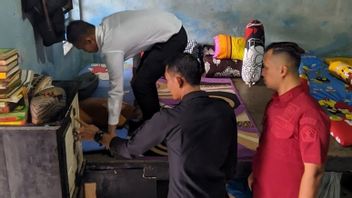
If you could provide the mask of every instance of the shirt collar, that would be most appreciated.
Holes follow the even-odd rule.
[[[280,97],[277,93],[277,91],[273,96],[273,101],[282,102],[287,102],[296,97],[301,93],[304,92],[304,88],[302,84],[299,85],[291,89],[282,95]]]
[[[194,98],[203,97],[208,97],[208,94],[204,91],[194,91],[192,92],[191,92],[187,94],[182,98],[182,102],[194,99]]]

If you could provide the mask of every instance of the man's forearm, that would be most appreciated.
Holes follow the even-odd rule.
[[[114,134],[105,133],[107,134],[104,134],[100,143],[104,145],[106,148],[110,149],[110,145],[111,141],[116,135]]]
[[[116,129],[117,125],[110,125],[109,123],[108,127],[108,131],[106,131],[110,134],[115,134]]]
[[[321,178],[323,175],[323,171],[321,170],[315,170],[317,171],[309,172],[305,171],[302,177],[301,181],[299,194],[299,198],[316,198],[319,189]]]

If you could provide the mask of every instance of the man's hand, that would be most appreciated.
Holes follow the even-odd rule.
[[[249,189],[252,191],[253,179],[253,172],[251,172],[250,175],[249,175],[247,180]]]
[[[80,124],[82,126],[79,129],[79,131],[78,136],[80,140],[94,140],[95,133],[96,134],[99,130],[99,128],[94,125],[88,124],[83,121],[76,119]]]
[[[80,129],[79,130],[78,136],[80,140],[94,140],[94,137],[97,132],[100,131],[99,128],[94,125],[85,123],[85,122],[78,119],[76,119],[81,125]],[[100,142],[101,143],[108,149],[111,141],[116,135],[115,133],[105,133],[102,138]]]

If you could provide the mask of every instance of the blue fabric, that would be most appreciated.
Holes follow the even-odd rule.
[[[247,178],[237,178],[230,180],[227,184],[227,192],[233,196],[234,196],[237,198],[251,198],[252,196],[252,194],[248,186]]]
[[[83,152],[90,152],[103,150],[105,149],[103,145],[101,147],[97,142],[93,141],[82,141],[82,146]],[[120,129],[116,130],[116,134],[118,137],[126,139],[127,138],[128,130],[125,128]]]
[[[131,86],[130,85],[130,81],[132,78],[132,67],[129,67],[124,69],[124,101],[131,104],[134,100],[134,98]],[[108,80],[103,80],[99,79],[99,81],[97,89],[95,91],[91,96],[91,97],[100,98],[108,98],[109,82]],[[79,75],[89,71],[89,67],[92,65],[88,65],[82,69],[79,73]]]
[[[306,75],[308,78],[310,94],[317,100],[327,99],[331,99],[335,101],[346,102],[348,105],[352,105],[352,87],[348,85],[341,80],[332,75],[328,70],[328,65],[319,58],[315,56],[306,55],[302,56],[301,63],[299,69],[300,75]]]

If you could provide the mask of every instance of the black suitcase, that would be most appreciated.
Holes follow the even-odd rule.
[[[85,155],[86,163],[83,179],[83,183],[95,183],[96,187],[96,198],[114,198],[116,197],[123,198],[146,197],[151,198],[163,198],[167,197],[168,185],[168,164],[167,157],[143,157],[131,160],[127,159],[115,159],[107,155],[95,154]]]

